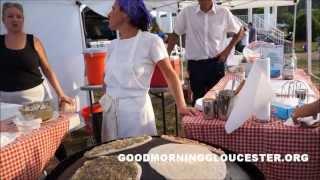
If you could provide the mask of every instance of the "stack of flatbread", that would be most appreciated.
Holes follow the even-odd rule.
[[[105,144],[98,146],[89,151],[84,154],[85,157],[89,159],[94,158],[101,156],[107,155],[118,152],[137,147],[147,143],[152,140],[152,137],[148,136],[142,136],[140,137],[128,138],[126,139],[118,140]]]
[[[118,140],[98,146],[87,152],[83,155],[87,160],[82,167],[78,169],[72,177],[72,180],[111,179],[134,179],[139,180],[142,174],[142,169],[138,163],[136,162],[119,161],[117,156],[112,154],[140,146],[151,141],[153,137],[147,136],[140,136],[142,137],[137,137]],[[216,180],[225,178],[227,170],[225,162],[219,161],[196,161],[192,162],[176,161],[150,161],[149,164],[154,170],[167,179],[209,179]],[[148,153],[150,156],[155,154],[162,155],[177,154],[181,155],[194,154],[207,154],[218,157],[215,159],[219,159],[219,154],[223,154],[223,151],[195,141],[178,137],[164,135],[160,137],[173,143],[171,143],[153,147]]]
[[[141,176],[142,171],[140,166],[138,163],[134,162],[125,162],[127,161],[121,162],[119,161],[117,156],[102,156],[100,157],[92,160],[86,161],[82,167],[76,171],[76,173],[72,176],[71,180],[120,180],[124,179],[139,180]]]
[[[74,180],[114,180],[125,180],[129,179],[134,180],[139,180],[142,173],[142,169],[138,163],[136,162],[119,161],[117,156],[106,156],[111,154],[140,146],[152,140],[152,137],[148,136],[142,136],[140,137],[128,138],[114,141],[109,143],[98,146],[89,151],[84,154],[84,157],[91,160],[86,161],[82,167],[78,169],[71,179]]]

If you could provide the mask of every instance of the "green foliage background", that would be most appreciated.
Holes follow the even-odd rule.
[[[305,41],[306,39],[306,21],[305,0],[300,0],[298,7],[297,20],[296,39],[301,41]],[[313,40],[315,41],[317,37],[320,37],[320,0],[313,0],[312,3],[312,22]],[[293,22],[294,8],[292,7],[280,7],[278,10],[278,22],[280,23],[284,23],[288,24],[288,32],[291,32],[293,29]]]

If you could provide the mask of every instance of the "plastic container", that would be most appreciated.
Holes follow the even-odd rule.
[[[91,135],[92,135],[94,131],[93,127],[93,123],[91,122],[90,113],[90,106],[86,107],[81,110],[81,116],[82,116],[84,120],[86,125],[85,129],[88,134]],[[102,114],[103,110],[100,104],[94,104],[92,108],[92,111],[93,115],[98,114]],[[95,118],[92,119],[95,120]]]
[[[282,74],[282,78],[285,80],[293,80],[294,78],[294,65],[292,64],[287,64],[285,65],[284,65]]]
[[[275,102],[273,102],[272,105],[272,111],[273,115],[277,117],[280,120],[285,121],[289,118],[290,118],[292,114],[294,111],[294,107],[292,107],[288,105],[283,104]]]
[[[150,87],[166,87],[168,86],[166,81],[159,67],[157,66],[156,66],[151,80]],[[179,59],[175,59],[170,61],[172,66],[174,69],[177,75],[180,76],[181,70],[181,61]]]
[[[276,69],[271,69],[270,75],[271,73],[271,78],[276,78],[280,77],[281,73],[281,71],[282,70],[278,69],[274,68]]]
[[[294,79],[294,75],[296,68],[296,57],[293,55],[287,55],[285,58],[285,62],[283,68],[282,74],[282,78],[285,80],[292,80]]]
[[[100,49],[86,49],[84,52],[85,64],[86,74],[89,86],[90,85],[99,85],[103,84],[105,71],[105,65],[106,53],[104,50]]]

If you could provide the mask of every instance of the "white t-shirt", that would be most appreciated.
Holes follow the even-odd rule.
[[[240,23],[234,16],[226,7],[213,5],[212,9],[206,13],[200,10],[199,4],[194,6],[189,6],[182,10],[182,11],[177,17],[175,23],[174,31],[179,35],[186,34],[186,59],[190,60],[190,59],[194,60],[205,59],[209,58],[214,57],[218,54],[223,51],[225,47],[224,42],[226,38],[226,34],[229,32],[238,33],[241,27]]]
[[[131,52],[134,45],[135,40],[137,36],[127,39],[113,40],[109,46],[107,51],[108,55],[106,62],[106,72],[105,81],[107,85],[107,92],[110,96],[117,97],[130,97],[143,96],[147,94],[149,90],[151,78],[156,64],[161,60],[168,58],[168,54],[164,44],[161,38],[154,34],[147,32],[141,32],[140,38],[137,43],[137,46],[134,53],[133,58],[129,58]]]

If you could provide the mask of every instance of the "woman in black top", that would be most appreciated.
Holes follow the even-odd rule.
[[[23,13],[23,9],[21,5],[16,3],[7,3],[3,4],[2,19],[8,34],[0,36],[0,102],[4,102],[18,104],[23,104],[35,101],[40,101],[44,100],[45,94],[45,89],[43,85],[43,79],[39,67],[40,67],[42,71],[54,89],[59,99],[59,105],[63,102],[72,104],[72,99],[65,95],[55,74],[49,64],[43,45],[38,38],[23,32],[24,17]]]

